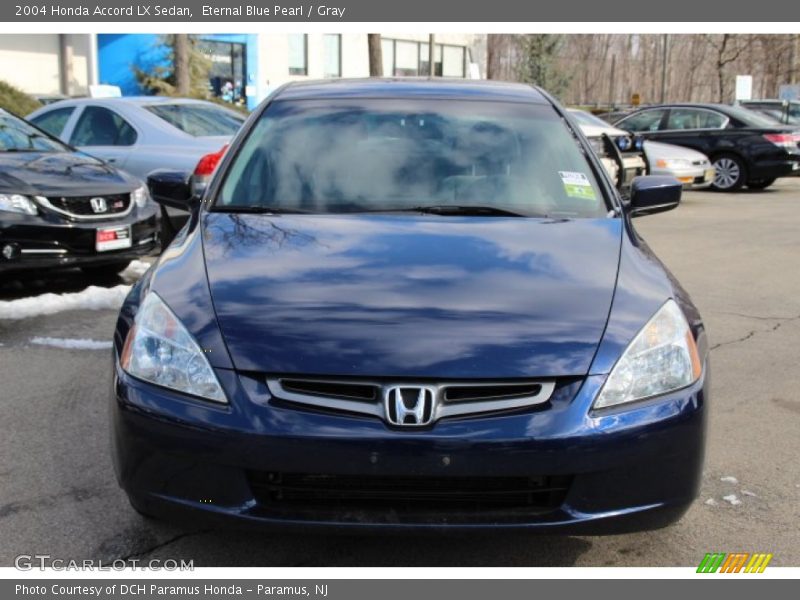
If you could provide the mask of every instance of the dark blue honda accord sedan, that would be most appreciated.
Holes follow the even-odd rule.
[[[202,199],[191,196],[187,174],[163,171],[150,176],[151,195],[159,202],[192,209],[188,223],[124,302],[116,328],[112,406],[114,462],[118,478],[136,511],[156,517],[215,516],[250,527],[283,525],[352,528],[516,528],[563,533],[615,533],[662,527],[680,518],[696,495],[702,467],[709,381],[707,340],[702,320],[686,293],[634,230],[630,218],[677,207],[681,184],[669,178],[643,177],[635,181],[629,198],[620,198],[576,124],[546,92],[519,84],[409,80],[340,80],[287,85],[274,92],[252,115],[228,149]]]

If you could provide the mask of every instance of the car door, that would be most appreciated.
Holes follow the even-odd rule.
[[[657,136],[657,141],[687,147],[703,153],[708,156],[713,156],[720,147],[731,119],[722,113],[711,109],[692,107],[671,107],[662,124],[662,127]]]
[[[668,111],[666,108],[659,107],[640,110],[629,115],[617,122],[614,126],[618,128],[638,134],[647,139],[653,139],[657,138]]]
[[[97,105],[86,104],[78,116],[70,134],[69,143],[83,151],[123,169],[139,136],[135,128],[117,112],[109,108]]]

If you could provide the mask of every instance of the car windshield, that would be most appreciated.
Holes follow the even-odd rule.
[[[295,212],[336,213],[414,210],[423,207],[447,208],[441,214],[458,214],[453,208],[478,207],[499,214],[503,211],[524,216],[599,217],[609,211],[591,168],[576,139],[551,106],[519,103],[405,99],[294,100],[273,102],[256,123],[227,172],[213,210],[246,210],[269,209]]]
[[[10,114],[0,110],[0,152],[64,152],[69,151],[68,147],[58,142],[21,119]]]
[[[194,137],[221,136],[234,136],[245,120],[244,116],[240,116],[225,108],[197,103],[180,103],[178,104],[155,104],[144,107],[149,111],[178,129]]]

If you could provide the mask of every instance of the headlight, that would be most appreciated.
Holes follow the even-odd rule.
[[[150,197],[147,188],[144,186],[138,188],[131,193],[131,198],[139,208],[144,208],[148,204]]]
[[[673,159],[660,159],[656,160],[656,166],[660,168],[687,168],[692,166],[692,161],[686,159],[682,159],[677,158]]]
[[[702,368],[696,344],[688,324],[681,310],[673,300],[669,300],[658,311],[632,341],[612,370],[594,404],[594,408],[604,408],[659,395],[688,386],[699,379]]]
[[[168,388],[217,402],[226,403],[226,397],[214,373],[203,352],[183,325],[160,298],[151,291],[142,303],[133,326],[127,336],[120,361],[123,369],[134,377]]]
[[[633,146],[633,142],[630,137],[624,136],[620,136],[615,139],[615,142],[620,151],[625,152],[630,150]]]
[[[31,199],[26,196],[17,194],[0,194],[0,211],[14,212],[32,215],[38,214],[36,205]]]

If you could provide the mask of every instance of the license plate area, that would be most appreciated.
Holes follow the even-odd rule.
[[[131,230],[130,226],[121,226],[123,227],[104,228],[96,230],[96,251],[99,252],[128,248],[132,247]]]

